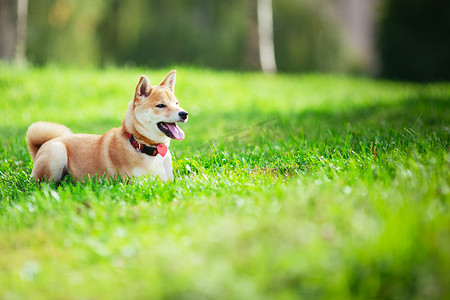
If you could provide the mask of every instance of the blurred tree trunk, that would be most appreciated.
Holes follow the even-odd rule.
[[[275,73],[277,70],[274,50],[273,27],[273,21],[272,0],[258,0],[257,8],[258,12],[258,23],[259,43],[259,47],[260,59],[262,70],[266,73]]]
[[[28,5],[28,0],[0,0],[0,60],[15,61],[22,64],[25,60],[26,40],[27,15]]]
[[[273,73],[277,71],[274,51],[273,28],[273,23],[272,0],[248,0],[248,17],[249,15],[246,61],[248,68],[255,70],[262,70],[266,73]]]
[[[335,10],[337,14],[344,40],[348,48],[349,53],[352,59],[351,63],[354,70],[372,75],[376,75],[379,69],[376,50],[376,43],[375,39],[376,35],[376,21],[379,17],[377,6],[380,2],[379,0],[340,0],[335,3]]]
[[[17,63],[21,64],[25,63],[26,59],[26,36],[27,28],[28,6],[28,0],[17,0],[17,24],[16,32],[15,55],[15,59]]]
[[[16,0],[0,0],[0,59],[3,60],[12,61],[14,58],[15,42],[16,14]]]

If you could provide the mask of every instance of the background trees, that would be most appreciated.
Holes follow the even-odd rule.
[[[52,63],[100,66],[114,64],[159,67],[175,64],[185,64],[224,69],[261,69],[259,41],[268,40],[258,33],[258,22],[257,5],[271,0],[187,0],[183,1],[169,0],[41,0],[29,2],[29,10],[26,54],[29,61],[36,64]],[[274,49],[277,69],[281,71],[296,72],[318,71],[329,72],[352,72],[376,75],[380,74],[401,79],[434,80],[449,79],[450,62],[448,54],[450,50],[450,8],[447,0],[416,0],[412,3],[406,0],[272,0]],[[17,47],[18,3],[25,0],[0,0],[0,54],[3,59],[12,60],[21,46]]]
[[[40,64],[53,61],[65,64],[94,65],[123,64],[159,67],[171,64],[188,64],[229,69],[260,69],[258,49],[257,4],[259,0],[190,0],[184,1],[168,0],[164,1],[150,0],[100,0],[96,1],[80,0],[43,0],[38,2],[30,2],[28,58],[32,61]],[[332,3],[327,0],[312,1],[276,0],[273,4],[273,18],[276,59],[281,71],[339,71],[351,68],[349,64],[342,63],[345,59],[336,23],[336,18],[326,12],[332,10]]]

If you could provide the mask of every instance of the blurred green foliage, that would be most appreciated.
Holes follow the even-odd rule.
[[[231,0],[227,1],[211,0],[162,1],[152,0],[42,0],[29,2],[29,16],[27,57],[30,62],[40,65],[56,62],[65,65],[96,66],[116,65],[162,67],[176,64],[202,66],[213,68],[238,70],[249,69],[249,46],[251,22],[251,0]],[[450,80],[450,2],[445,0],[384,0],[374,7],[379,19],[377,25],[379,61],[381,75],[392,78],[411,80]],[[370,72],[367,65],[362,67],[350,49],[342,25],[342,16],[338,12],[345,0],[273,0],[275,54],[279,71],[300,72],[314,71],[337,72],[343,71]]]
[[[96,1],[80,0],[43,0],[29,2],[28,58],[32,63],[43,64],[54,62],[69,64],[98,66],[113,65],[132,65],[162,67],[174,64],[194,65],[225,69],[246,69],[247,65],[246,59],[247,43],[249,36],[249,0],[231,0],[227,1],[211,0],[166,1],[146,0],[100,0]],[[343,68],[343,54],[340,50],[340,40],[332,21],[326,18],[322,8],[331,2],[326,0],[308,1],[274,0],[274,22],[276,57],[281,71],[304,71],[313,70],[334,71]]]
[[[326,12],[326,8],[330,8],[330,1],[304,1],[278,0],[274,2],[274,39],[276,51],[277,66],[280,70],[291,71],[339,71],[351,68],[351,64],[345,57],[339,28]]]

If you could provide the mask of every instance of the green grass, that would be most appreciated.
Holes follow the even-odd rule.
[[[50,67],[17,69],[0,65],[0,179],[0,299],[273,299],[357,298],[362,299],[441,299],[450,297],[450,190],[449,185],[450,83],[415,84],[316,74],[267,76],[259,73],[236,73],[184,68],[178,68],[176,93],[181,105],[190,112],[190,121],[182,125],[187,139],[172,142],[176,180],[166,184],[143,177],[133,185],[102,179],[73,184],[67,181],[58,186],[36,185],[30,177],[32,163],[27,153],[24,136],[27,128],[34,121],[42,120],[63,123],[76,132],[100,134],[119,126],[140,75],[147,74],[153,84],[158,84],[168,70],[123,69],[87,70]]]

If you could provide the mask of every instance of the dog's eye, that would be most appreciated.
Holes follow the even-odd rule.
[[[157,105],[156,106],[156,107],[161,108],[163,108],[167,106],[163,104],[159,104]]]
[[[176,104],[177,105],[179,105],[178,101]]]

